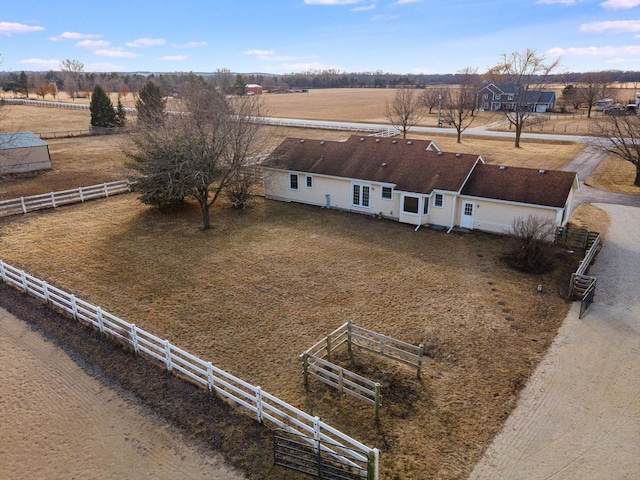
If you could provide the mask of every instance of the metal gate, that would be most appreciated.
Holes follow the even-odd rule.
[[[596,282],[597,284],[596,278],[591,277],[591,281],[588,287],[585,291],[582,297],[579,318],[581,319],[586,311],[593,301],[594,296],[595,292]]]
[[[315,442],[313,438],[283,430],[276,430],[274,434],[274,464],[282,467],[300,472],[317,478],[334,480],[356,480],[374,478],[368,475],[372,470],[368,461],[362,461],[362,455],[350,454],[344,446],[325,441]]]

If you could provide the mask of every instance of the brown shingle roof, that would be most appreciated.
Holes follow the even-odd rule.
[[[396,190],[419,193],[429,193],[435,189],[450,191],[459,191],[474,165],[479,158],[477,155],[444,153],[426,149],[431,145],[431,141],[365,137],[353,135],[346,142],[309,140],[298,138],[286,138],[263,163],[265,167],[366,181],[394,184]]]
[[[496,165],[478,164],[461,192],[465,195],[509,201],[563,208],[576,177],[576,173],[552,170],[540,170],[516,167],[503,167]]]

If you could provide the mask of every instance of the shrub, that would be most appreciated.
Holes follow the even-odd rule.
[[[512,268],[527,273],[540,274],[550,271],[553,267],[553,245],[551,241],[553,237],[553,226],[546,220],[533,214],[525,218],[520,217],[516,218],[508,232],[511,236],[512,240],[510,249],[503,256],[504,261]]]

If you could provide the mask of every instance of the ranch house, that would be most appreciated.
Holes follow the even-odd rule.
[[[577,173],[489,165],[478,155],[442,152],[432,141],[354,136],[345,141],[323,141],[294,138],[286,138],[264,161],[264,192],[267,199],[302,203],[387,218],[409,224],[451,230],[456,227],[505,234],[516,218],[534,215],[546,219],[556,227],[566,225],[572,212],[574,191],[578,188]]]
[[[48,144],[29,131],[16,133],[0,134],[0,174],[26,172],[51,168],[51,162]]]

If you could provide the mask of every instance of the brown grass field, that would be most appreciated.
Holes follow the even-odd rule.
[[[164,215],[138,202],[133,194],[0,221],[2,260],[67,290],[269,391],[367,444],[381,448],[382,479],[465,478],[513,408],[520,391],[549,346],[569,307],[564,297],[577,258],[558,249],[555,270],[546,276],[529,276],[507,269],[499,259],[509,243],[508,238],[476,232],[470,235],[447,234],[357,215],[256,199],[254,207],[240,213],[221,203],[212,211],[212,230],[200,231],[198,208]],[[374,423],[372,408],[312,381],[309,393],[303,388],[298,354],[347,320],[407,342],[428,346],[422,382],[415,379],[415,372],[363,353],[357,353],[353,370],[383,383],[383,406],[380,423]],[[120,148],[124,136],[65,139],[50,141],[54,168],[51,172],[3,178],[0,190],[5,198],[119,179],[127,174]],[[557,169],[579,151],[575,145],[532,143],[515,150],[509,142],[467,139],[454,150],[479,152],[489,161]],[[55,128],[76,111],[13,106],[8,117],[28,128],[31,121]],[[278,131],[277,135],[343,139],[341,132]],[[606,221],[589,209],[583,209],[583,222],[593,222],[595,230]],[[447,138],[435,140],[446,150]]]

